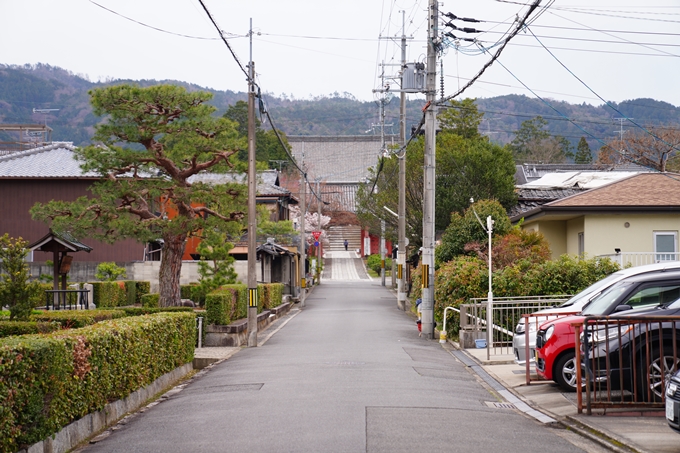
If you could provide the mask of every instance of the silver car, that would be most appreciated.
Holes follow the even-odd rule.
[[[593,284],[560,305],[556,307],[541,310],[534,313],[534,315],[542,315],[531,319],[529,326],[529,335],[530,363],[534,363],[536,334],[537,327],[547,320],[568,314],[579,313],[589,303],[605,290],[615,283],[629,277],[651,272],[662,272],[671,269],[675,270],[680,269],[680,261],[672,261],[653,264],[624,269],[616,272]],[[513,338],[513,347],[516,363],[525,367],[526,362],[525,321],[523,317],[516,326]]]

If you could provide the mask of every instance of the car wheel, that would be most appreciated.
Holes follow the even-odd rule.
[[[571,392],[577,391],[576,390],[577,370],[580,369],[580,365],[577,369],[574,351],[568,351],[559,358],[554,365],[553,378],[554,380],[563,390]],[[582,387],[586,382],[582,379]]]
[[[674,357],[672,353],[673,349],[672,345],[664,345],[664,356],[662,357],[658,346],[654,347],[650,357],[645,360],[644,354],[639,362],[638,381],[639,397],[645,402],[659,402],[663,401],[663,395],[665,391],[665,386],[668,382],[680,363],[680,359]],[[644,365],[649,362],[649,367]]]

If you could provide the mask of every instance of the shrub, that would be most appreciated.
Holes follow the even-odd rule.
[[[137,300],[136,293],[137,286],[135,281],[131,281],[127,280],[129,281],[124,281],[126,298],[125,305],[131,306],[136,304]]]
[[[135,303],[140,305],[142,296],[150,293],[150,282],[148,281],[135,281],[136,288],[135,295]]]
[[[139,316],[143,315],[159,313],[164,312],[194,312],[194,309],[191,307],[130,307],[122,307],[117,310],[124,312],[126,316]]]
[[[125,289],[125,283],[121,282],[91,282],[93,289],[93,293],[92,298],[97,308],[117,307],[126,304],[127,300]]]
[[[58,322],[42,322],[20,321],[0,321],[0,337],[4,337],[16,335],[20,335],[44,333],[49,333],[61,329],[61,324]]]
[[[133,317],[108,321],[84,328],[57,332],[51,334],[10,337],[0,340],[0,415],[0,451],[17,451],[54,434],[69,423],[103,407],[109,402],[126,397],[132,392],[149,384],[162,375],[192,360],[196,341],[195,315],[188,313],[161,313],[156,315]]]
[[[126,278],[126,271],[124,267],[117,266],[114,262],[102,262],[97,266],[95,276],[98,279],[104,281],[115,281],[121,278]]]
[[[125,313],[119,310],[98,310],[65,310],[45,311],[39,314],[35,314],[31,315],[31,321],[44,322],[58,322],[65,328],[79,328],[95,324],[102,321],[126,317]]]
[[[206,295],[206,303],[205,301],[206,313],[205,322],[209,325],[227,325],[234,320],[247,317],[247,302],[248,294],[246,285],[227,285]],[[244,306],[241,311],[240,306]]]
[[[180,286],[180,293],[182,299],[189,299],[193,301],[196,305],[201,306],[205,306],[205,296],[206,298],[205,288],[203,285],[199,285],[194,283],[195,284],[183,285]]]
[[[159,301],[160,295],[157,293],[153,294],[146,294],[141,297],[141,301],[142,307],[147,308],[158,308],[159,306]]]
[[[367,259],[367,267],[376,273],[380,275],[381,269],[381,256],[378,254],[371,254]],[[386,256],[385,261],[385,269],[391,269],[392,265],[392,259]]]
[[[28,243],[21,238],[13,239],[6,232],[0,239],[0,306],[8,306],[10,310],[10,319],[26,320],[35,306],[34,303],[39,292],[39,282],[29,282],[29,269],[25,261],[28,251],[25,247]]]

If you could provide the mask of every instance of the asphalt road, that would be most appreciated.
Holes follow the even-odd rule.
[[[245,348],[175,394],[136,417],[104,439],[83,449],[86,453],[113,452],[431,452],[593,452],[599,449],[566,430],[544,425],[512,408],[497,407],[493,402],[501,402],[482,381],[436,341],[419,338],[414,319],[396,308],[396,297],[377,281],[359,280],[326,280],[307,298],[307,305],[261,347]]]

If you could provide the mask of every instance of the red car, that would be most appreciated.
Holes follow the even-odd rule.
[[[582,323],[586,315],[607,315],[633,309],[647,308],[669,303],[680,298],[680,272],[672,271],[670,272],[658,272],[631,277],[615,284],[595,299],[578,316],[569,316],[545,322],[539,327],[536,340],[536,370],[539,377],[554,381],[567,391],[575,391],[576,387],[577,367],[575,361],[575,343],[573,323]]]

